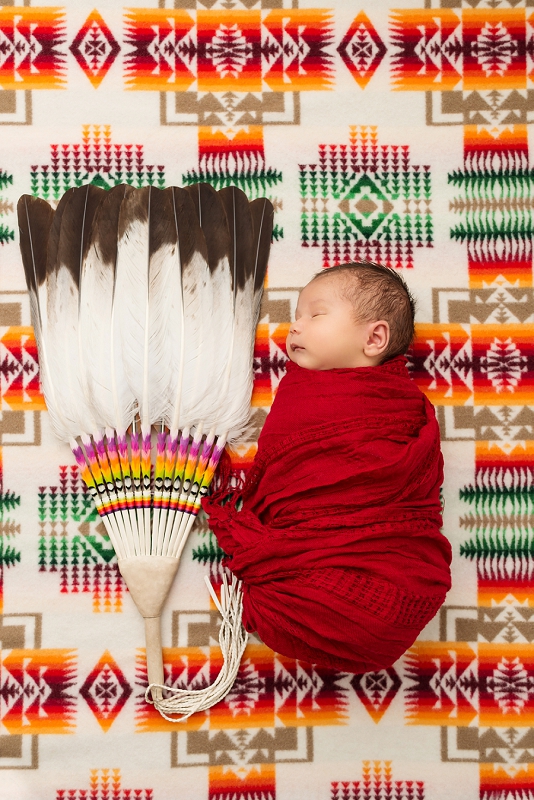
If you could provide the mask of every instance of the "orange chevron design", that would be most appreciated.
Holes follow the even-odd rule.
[[[56,796],[58,800],[86,800],[90,798],[94,800],[125,800],[131,798],[137,800],[153,800],[154,796],[152,789],[147,788],[143,789],[139,788],[131,789],[123,788],[120,769],[91,769],[88,788],[72,789],[59,789]]]
[[[534,324],[440,324],[424,323],[416,325],[416,336],[409,355],[412,377],[435,405],[464,405],[469,402],[479,405],[528,405],[534,401],[534,381],[529,365],[533,352]]]
[[[255,376],[253,393],[251,402],[253,407],[271,407],[273,399],[271,375],[270,371],[265,373]],[[264,358],[268,360],[270,355],[270,327],[268,323],[260,323],[257,328],[254,354],[256,358]]]
[[[272,369],[262,369],[264,363],[271,365],[273,358],[277,359],[276,363],[279,368],[285,357],[285,341],[289,331],[290,321],[286,323],[275,324],[267,323],[260,323],[257,328],[254,356],[255,362],[260,364],[260,369],[256,371],[252,401],[252,406],[269,408],[272,404],[277,388],[273,386]]]
[[[186,91],[192,84],[196,77],[187,66],[187,59],[181,58],[179,53],[173,52],[168,58],[168,47],[172,50],[189,35],[194,26],[194,21],[190,14],[183,10],[173,9],[132,8],[126,10],[125,21],[125,41],[136,49],[125,57],[126,75],[126,88],[161,91]],[[160,51],[159,42],[165,42],[168,46]],[[155,49],[150,45],[157,43]]]
[[[514,124],[501,129],[497,129],[490,132],[487,127],[472,125],[467,125],[463,127],[464,137],[464,150],[470,153],[474,152],[499,153],[499,151],[505,152],[523,152],[528,153],[528,129],[526,125],[518,124]]]
[[[0,8],[0,34],[4,44],[2,64],[0,68],[0,87],[5,90],[59,89],[66,88],[65,73],[66,54],[57,48],[65,42],[65,13],[63,8],[55,7],[39,7],[5,6]]]
[[[416,336],[410,353],[411,375],[420,388],[435,405],[464,405],[473,397],[472,382],[472,364],[470,336],[464,325],[449,323],[441,324],[424,323],[416,325]]]
[[[273,401],[272,390],[271,371],[269,370],[255,376],[253,393],[251,402],[254,407],[270,407]],[[270,348],[269,323],[260,323],[257,328],[254,353],[255,359],[265,359],[268,363],[270,354]]]
[[[17,411],[33,410],[38,411],[47,410],[41,390],[38,373],[38,357],[33,328],[28,326],[17,326],[8,328],[0,340],[0,351],[5,350],[2,360],[1,408]]]
[[[408,724],[419,725],[450,726],[468,726],[477,716],[477,709],[472,702],[470,686],[473,674],[476,670],[476,652],[468,643],[417,641],[405,657],[407,678],[415,684],[406,690],[406,720]]]
[[[456,11],[443,8],[423,9],[396,9],[391,12],[392,43],[399,51],[392,56],[392,87],[398,91],[451,91],[455,89],[470,91],[526,89],[527,69],[525,48],[526,30],[526,8],[503,9],[467,8]]]
[[[261,62],[261,12],[253,10],[228,10],[223,13],[219,10],[197,11],[197,35],[198,57],[197,65],[198,87],[200,91],[217,91],[260,92],[262,87]]]
[[[180,724],[184,730],[199,730],[209,719],[209,730],[228,730],[274,728],[281,722],[286,727],[321,725],[344,725],[347,721],[348,708],[341,689],[336,683],[332,671],[284,657],[275,653],[264,645],[248,644],[242,659],[239,676],[234,687],[223,701],[206,712],[193,715],[189,720]],[[209,656],[204,648],[188,647],[163,649],[167,685],[188,685],[192,688],[203,686],[205,681],[213,682],[223,665],[219,646],[209,648]],[[176,730],[175,724],[164,720],[153,707],[145,702],[144,695],[139,700],[136,716],[137,731],[147,733]],[[144,651],[139,651],[137,672],[140,684],[146,687],[146,668]],[[245,687],[253,687],[249,692]]]
[[[260,157],[264,156],[264,131],[263,126],[251,125],[244,128],[223,131],[219,128],[204,126],[198,127],[198,138],[199,158],[209,159],[210,156],[214,158],[229,153],[253,153]],[[209,168],[209,160],[206,164]]]
[[[253,444],[249,446],[245,445],[238,448],[232,448],[228,447],[228,452],[231,460],[232,470],[238,473],[242,471],[247,471],[251,466],[257,451],[257,444]]]
[[[523,685],[527,686],[534,669],[534,654],[532,645],[515,642],[511,644],[501,642],[495,643],[478,642],[479,677],[480,685],[479,702],[480,706],[479,723],[481,727],[531,727],[534,723],[534,696],[532,691],[520,691],[519,686]],[[513,691],[514,685],[519,690]]]
[[[526,65],[526,54],[524,48],[515,44],[524,45],[526,34],[526,19],[525,8],[463,8],[462,13],[462,30],[464,50],[463,69],[463,90],[468,91],[526,89],[527,84]],[[484,47],[496,40],[501,43],[502,55],[500,59],[494,57],[490,59],[484,59]]]
[[[289,8],[264,11],[250,9],[227,9],[188,11],[177,9],[133,9],[126,11],[125,41],[132,48],[125,58],[127,87],[134,90],[187,91],[196,79],[195,89],[205,92],[231,91],[242,92],[260,92],[267,88],[276,91],[315,91],[333,88],[333,55],[326,49],[333,43],[331,11],[324,9]]]
[[[333,684],[329,691],[314,693],[310,690],[300,692],[294,691],[287,694],[283,701],[277,704],[276,717],[287,727],[294,727],[317,725],[326,726],[343,725],[348,722],[348,710],[336,697],[336,688]],[[321,667],[313,668],[308,664],[277,654],[275,675],[278,683],[304,687],[306,682],[313,685],[313,670],[315,669],[320,677]],[[332,671],[324,669],[324,674],[332,676]]]
[[[132,692],[132,689],[118,665],[107,649],[86,678],[80,690],[80,694],[87,703],[103,731],[107,732],[121,711]]]
[[[520,260],[516,261],[495,261],[494,263],[486,261],[478,262],[474,260],[469,260],[469,287],[476,289],[483,289],[495,284],[504,278],[506,282],[513,286],[521,287],[528,287],[532,286],[532,262]]]
[[[275,764],[255,764],[237,769],[227,766],[214,766],[209,768],[209,798],[256,798],[260,799],[275,797]],[[238,789],[242,786],[242,791]]]
[[[511,576],[507,579],[502,577],[496,576],[489,579],[479,574],[478,578],[477,601],[479,606],[484,606],[491,607],[499,605],[507,605],[508,603],[532,608],[534,605],[534,595],[531,584],[529,580],[520,583],[515,575]]]
[[[326,54],[324,49],[331,39],[332,14],[328,9],[283,9],[271,10],[263,21],[263,25],[269,35],[272,45],[276,44],[280,51],[273,61],[264,72],[264,82],[274,91],[315,91],[333,88],[332,56]],[[288,48],[292,48],[293,59],[288,59]],[[300,57],[303,50],[307,54]],[[286,60],[291,62],[285,65]]]
[[[120,51],[120,47],[104,20],[97,10],[93,9],[83,24],[69,48],[84,73],[94,87],[98,88]]]
[[[534,376],[528,367],[534,348],[534,324],[506,324],[482,325],[472,324],[471,330],[473,357],[474,391],[474,401],[476,405],[528,405],[534,403]]]
[[[177,683],[181,687],[186,683],[194,688],[198,688],[194,680],[198,680],[198,686],[202,685],[202,676],[208,677],[208,667],[209,657],[204,650],[198,647],[183,647],[179,648],[163,648],[163,656],[166,679],[171,686]],[[153,706],[145,702],[144,691],[147,685],[146,658],[145,649],[138,649],[136,660],[138,683],[143,686],[143,693],[139,697],[136,718],[136,731],[140,733],[168,732],[176,730],[175,723],[167,722]],[[195,714],[186,721],[180,724],[180,730],[197,730],[205,724],[206,712]]]
[[[484,763],[479,765],[480,779],[480,798],[510,798],[510,800],[519,800],[533,794],[534,788],[534,764],[515,763],[511,764],[489,763]]]
[[[275,724],[275,712],[272,694],[261,690],[258,695],[250,705],[243,703],[241,698],[232,689],[225,699],[210,710],[210,730],[222,730],[248,728],[273,728]],[[252,680],[258,685],[266,685],[272,680],[274,655],[272,651],[264,645],[249,644],[246,649],[241,662],[240,673],[246,676],[253,676]],[[210,681],[214,680],[223,666],[222,653],[218,647],[213,647],[210,653]],[[239,685],[239,676],[237,681]]]
[[[4,657],[0,654],[0,688],[7,701],[3,707],[0,721],[10,734],[65,734],[74,732],[75,699],[67,691],[75,680],[75,651],[63,649],[21,650],[12,649]]]
[[[508,444],[491,441],[479,441],[475,443],[475,459],[477,470],[494,468],[504,470],[514,468],[526,470],[532,470],[534,467],[534,441],[516,441],[511,448]]]
[[[392,89],[399,91],[451,91],[459,86],[462,77],[453,60],[446,58],[432,59],[419,44],[431,40],[440,50],[447,42],[453,42],[455,37],[461,36],[461,19],[458,13],[447,9],[396,9],[391,12],[392,43],[400,49],[400,54],[392,58]]]

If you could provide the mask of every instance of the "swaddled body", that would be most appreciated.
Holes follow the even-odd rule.
[[[244,624],[273,649],[285,655],[356,673],[389,667],[407,649],[441,605],[450,586],[450,545],[441,532],[440,488],[443,476],[438,427],[432,406],[409,377],[403,355],[372,366],[309,368],[290,363],[258,442],[258,452],[242,493],[242,509],[237,511],[237,496],[224,506],[215,498],[206,504],[211,526],[227,556],[226,564],[244,582]],[[315,355],[302,346],[306,359]]]

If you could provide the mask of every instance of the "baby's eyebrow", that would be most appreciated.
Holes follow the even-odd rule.
[[[326,306],[328,305],[328,301],[324,299],[318,299],[310,300],[309,302],[309,306],[311,307],[315,307],[318,305],[322,305]],[[297,315],[301,313],[301,310],[297,303],[297,307],[295,313],[295,318],[297,318]]]

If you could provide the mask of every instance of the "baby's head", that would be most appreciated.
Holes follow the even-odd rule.
[[[315,276],[300,293],[295,320],[291,325],[286,344],[289,358],[303,368],[318,370],[374,366],[406,352],[412,341],[414,332],[414,301],[404,281],[396,270],[367,262],[345,264],[327,269]]]

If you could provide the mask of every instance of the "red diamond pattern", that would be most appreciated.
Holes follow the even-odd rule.
[[[91,709],[103,731],[107,732],[122,709],[132,692],[132,688],[109,652],[105,651],[100,659],[86,679],[79,692]]]
[[[386,48],[374,27],[365,13],[361,12],[353,21],[344,38],[337,49],[343,61],[360,87],[365,88],[381,63],[386,52]]]
[[[114,62],[117,55],[120,51],[120,47],[98,11],[94,9],[85,21],[69,49],[73,54],[79,65],[94,87],[98,87]]]

